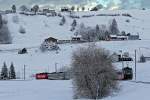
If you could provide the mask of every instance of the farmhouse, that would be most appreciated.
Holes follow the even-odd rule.
[[[111,35],[107,38],[109,38],[109,40],[115,40],[113,41],[117,40],[115,41],[120,40],[127,40],[129,38],[127,36],[117,35]]]
[[[120,54],[114,53],[112,54],[113,62],[120,62],[129,61],[133,61],[133,60],[130,56],[128,52],[123,53],[125,54]]]
[[[81,35],[76,35],[71,37],[71,42],[74,43],[82,43],[87,41],[83,40]]]
[[[130,35],[128,36],[128,40],[139,40],[140,38],[139,39],[139,34],[137,35]]]
[[[81,41],[82,37],[81,35],[76,35],[78,36],[72,36],[72,41]]]
[[[52,37],[48,37],[50,38],[45,39],[45,42],[52,43],[57,43],[58,39]]]
[[[14,12],[11,10],[7,10],[6,9],[5,14],[9,14]]]
[[[67,7],[62,7],[61,10],[61,12],[69,12],[71,10]]]

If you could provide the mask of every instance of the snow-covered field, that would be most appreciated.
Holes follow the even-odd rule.
[[[40,45],[44,39],[52,36],[59,39],[68,39],[74,34],[70,30],[73,19],[69,18],[67,14],[65,13],[67,23],[63,26],[59,25],[61,18],[57,17],[33,16],[26,16],[17,14],[19,19],[18,23],[14,23],[12,19],[15,14],[10,14],[5,17],[8,19],[9,28],[12,34],[13,40],[13,44],[4,45],[0,45],[0,67],[2,66],[4,61],[9,66],[11,62],[13,62],[17,71],[17,75],[23,77],[22,72],[23,74],[23,66],[26,65],[26,78],[30,81],[0,81],[0,100],[42,100],[40,99],[47,100],[72,100],[72,96],[73,94],[71,81],[40,81],[32,80],[31,75],[40,72],[44,72],[48,71],[51,72],[55,71],[55,65],[57,62],[57,67],[60,68],[64,66],[70,67],[71,59],[71,55],[74,50],[79,47],[84,45],[88,45],[88,43],[82,44],[64,44],[60,45],[61,50],[57,54],[55,51],[42,53],[39,49]],[[108,24],[110,20],[114,18],[117,20],[119,28],[122,31],[131,32],[129,33],[135,34],[139,33],[142,40],[138,41],[107,41],[97,42],[97,45],[105,48],[111,51],[120,51],[118,50],[129,51],[134,58],[134,51],[136,48],[138,57],[143,53],[150,56],[150,45],[149,47],[150,41],[150,10],[119,10],[115,11],[110,11],[88,12],[80,12],[76,14],[80,16],[87,14],[98,14],[102,13],[110,14],[115,13],[120,14],[125,13],[129,13],[133,16],[132,18],[128,17],[119,16],[115,17],[108,17],[96,16],[89,18],[85,18],[77,19],[77,23],[79,24],[83,22],[86,26],[90,26],[94,27],[98,24]],[[120,82],[121,89],[120,92],[113,96],[104,99],[107,100],[142,100],[140,99],[147,100],[150,98],[149,91],[150,93],[150,84],[137,83],[131,82]],[[150,82],[150,74],[149,76],[150,71],[149,62],[143,64],[137,63],[137,80],[140,81]],[[28,54],[22,55],[18,55],[18,50],[25,47],[29,49]],[[21,26],[25,27],[26,31],[26,34],[19,34],[19,27]],[[129,63],[130,66],[134,69],[134,63]],[[117,68],[122,68],[122,66],[118,64]],[[129,18],[130,23],[125,22]]]

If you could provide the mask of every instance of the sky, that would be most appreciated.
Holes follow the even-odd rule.
[[[89,4],[87,5],[94,4],[102,4],[104,7],[109,8],[114,7],[114,6],[121,9],[126,9],[141,8],[145,7],[146,8],[150,8],[150,0],[0,0],[0,9],[6,9],[11,8],[9,7],[13,4],[16,4],[17,6],[24,5],[22,4],[29,6],[36,5],[34,4],[45,5],[63,5],[61,4],[66,5],[75,5],[73,4],[80,5],[85,5]]]

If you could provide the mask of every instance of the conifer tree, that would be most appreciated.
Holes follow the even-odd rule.
[[[12,5],[12,9],[13,13],[16,13],[16,6],[14,5]]]
[[[1,79],[6,80],[8,79],[8,71],[6,63],[4,61],[4,64],[2,68],[1,75]]]
[[[120,34],[119,33],[118,25],[116,19],[113,19],[112,23],[110,25],[109,30],[112,35]]]
[[[16,79],[16,75],[14,65],[12,62],[10,67],[9,74],[9,79]]]

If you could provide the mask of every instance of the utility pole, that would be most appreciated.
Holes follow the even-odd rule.
[[[136,61],[137,57],[137,50],[135,50],[135,82],[136,80],[137,75],[136,77],[137,70],[136,66],[137,68],[137,61],[136,63],[137,59]]]
[[[26,65],[24,65],[24,81],[26,78]]]
[[[55,71],[57,74],[57,64],[59,63],[55,63]]]

